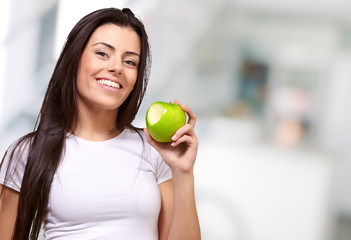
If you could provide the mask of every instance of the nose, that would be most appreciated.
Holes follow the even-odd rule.
[[[118,74],[120,74],[118,75],[122,74],[123,69],[123,65],[121,60],[116,59],[112,59],[109,61],[108,68],[108,72]]]

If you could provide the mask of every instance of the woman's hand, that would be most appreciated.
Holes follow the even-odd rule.
[[[156,149],[160,154],[163,159],[172,170],[173,173],[189,173],[193,171],[193,167],[196,158],[198,146],[198,140],[196,135],[194,131],[196,120],[196,116],[190,107],[183,104],[180,105],[184,112],[186,112],[189,118],[187,123],[182,127],[176,131],[172,138],[173,142],[171,143],[160,143],[154,140],[151,136],[146,128],[144,130],[148,143]],[[176,99],[174,103],[179,104],[179,103]]]

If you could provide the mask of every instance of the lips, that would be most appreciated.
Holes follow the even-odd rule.
[[[121,89],[122,87],[122,85],[116,81],[114,80],[103,78],[100,78],[96,79],[97,82],[105,86],[110,87],[116,89]]]

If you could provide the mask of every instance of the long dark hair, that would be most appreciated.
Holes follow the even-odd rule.
[[[148,79],[151,61],[148,38],[143,23],[128,9],[105,8],[95,11],[85,16],[74,26],[67,39],[50,80],[34,130],[20,139],[13,151],[5,154],[10,154],[10,161],[13,161],[14,152],[19,150],[24,143],[29,142],[28,155],[19,197],[17,217],[13,239],[20,240],[37,239],[45,216],[52,182],[53,178],[62,158],[65,144],[65,138],[68,131],[73,132],[77,124],[77,103],[76,99],[77,89],[76,79],[82,53],[91,35],[99,26],[110,23],[123,27],[130,27],[137,33],[141,41],[141,53],[137,78],[133,91],[119,108],[117,119],[117,126],[120,131],[126,128],[137,130],[132,123],[138,111],[145,93]],[[6,175],[10,172],[8,167]]]

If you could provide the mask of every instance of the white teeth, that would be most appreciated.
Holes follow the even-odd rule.
[[[120,89],[120,85],[117,83],[109,80],[104,79],[98,80],[96,81],[104,85],[112,87],[119,89]]]

